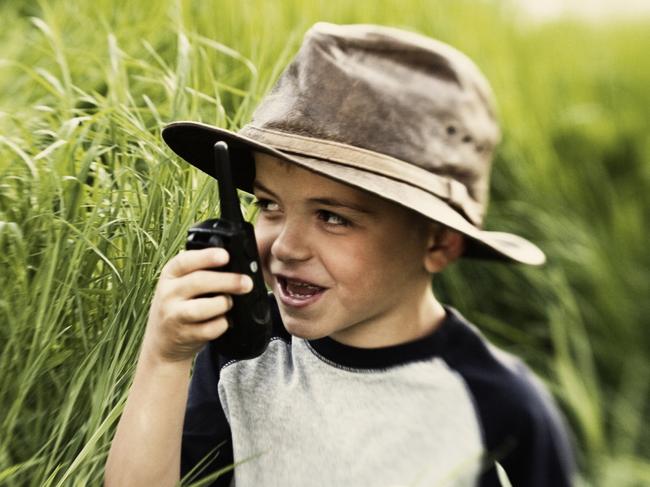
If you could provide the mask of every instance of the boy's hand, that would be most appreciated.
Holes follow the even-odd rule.
[[[227,251],[222,248],[210,248],[206,249],[184,251],[174,257],[164,266],[153,298],[143,344],[143,353],[148,354],[149,358],[166,362],[190,361],[206,342],[222,335],[227,330],[228,325],[225,314],[233,305],[231,294],[244,294],[252,290],[253,283],[250,277],[240,274],[213,271],[208,269],[224,266],[230,260]],[[198,297],[209,293],[218,295],[211,297]]]

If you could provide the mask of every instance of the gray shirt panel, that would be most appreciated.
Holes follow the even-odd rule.
[[[254,359],[227,364],[221,371],[218,391],[221,403],[232,432],[236,487],[268,485],[297,486],[474,486],[479,475],[483,447],[480,428],[471,396],[463,379],[440,358],[412,362],[383,369],[363,369],[346,368],[328,361],[316,353],[306,340],[294,338],[288,343],[280,339],[273,340],[264,354]]]

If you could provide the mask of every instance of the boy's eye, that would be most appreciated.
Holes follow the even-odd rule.
[[[279,208],[278,204],[267,199],[257,199],[252,203],[263,212],[266,211],[277,211]]]
[[[329,226],[336,227],[348,227],[353,224],[347,219],[329,211],[320,209],[316,212],[319,219]],[[262,198],[258,198],[251,203],[263,213],[269,213],[276,212],[280,210],[278,203]]]
[[[345,227],[350,226],[351,222],[344,218],[334,213],[324,210],[318,210],[319,218],[329,225],[336,226],[341,226]]]

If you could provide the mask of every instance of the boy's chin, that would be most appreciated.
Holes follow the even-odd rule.
[[[283,322],[285,328],[287,332],[293,336],[298,338],[302,338],[308,340],[316,340],[324,337],[328,335],[327,333],[313,328],[304,323],[293,323],[289,320]]]

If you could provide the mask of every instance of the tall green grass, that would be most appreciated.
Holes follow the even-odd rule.
[[[315,21],[382,23],[416,30],[454,44],[475,59],[492,82],[499,102],[505,137],[495,160],[488,228],[509,230],[532,238],[548,253],[550,263],[540,270],[471,261],[462,262],[433,282],[438,295],[477,322],[494,341],[525,358],[543,377],[562,406],[575,434],[583,484],[603,486],[650,485],[650,435],[647,428],[650,374],[649,343],[650,287],[646,224],[650,219],[650,116],[649,23],[591,26],[570,22],[532,26],[520,20],[506,5],[486,2],[368,2],[152,1],[145,8],[137,2],[99,0],[94,2],[53,1],[0,3],[0,216],[0,485],[97,485],[134,366],[152,292],[161,266],[182,247],[188,225],[215,212],[215,186],[166,150],[159,136],[163,124],[178,119],[200,120],[235,129],[247,121],[255,105],[299,46],[302,34]]]

